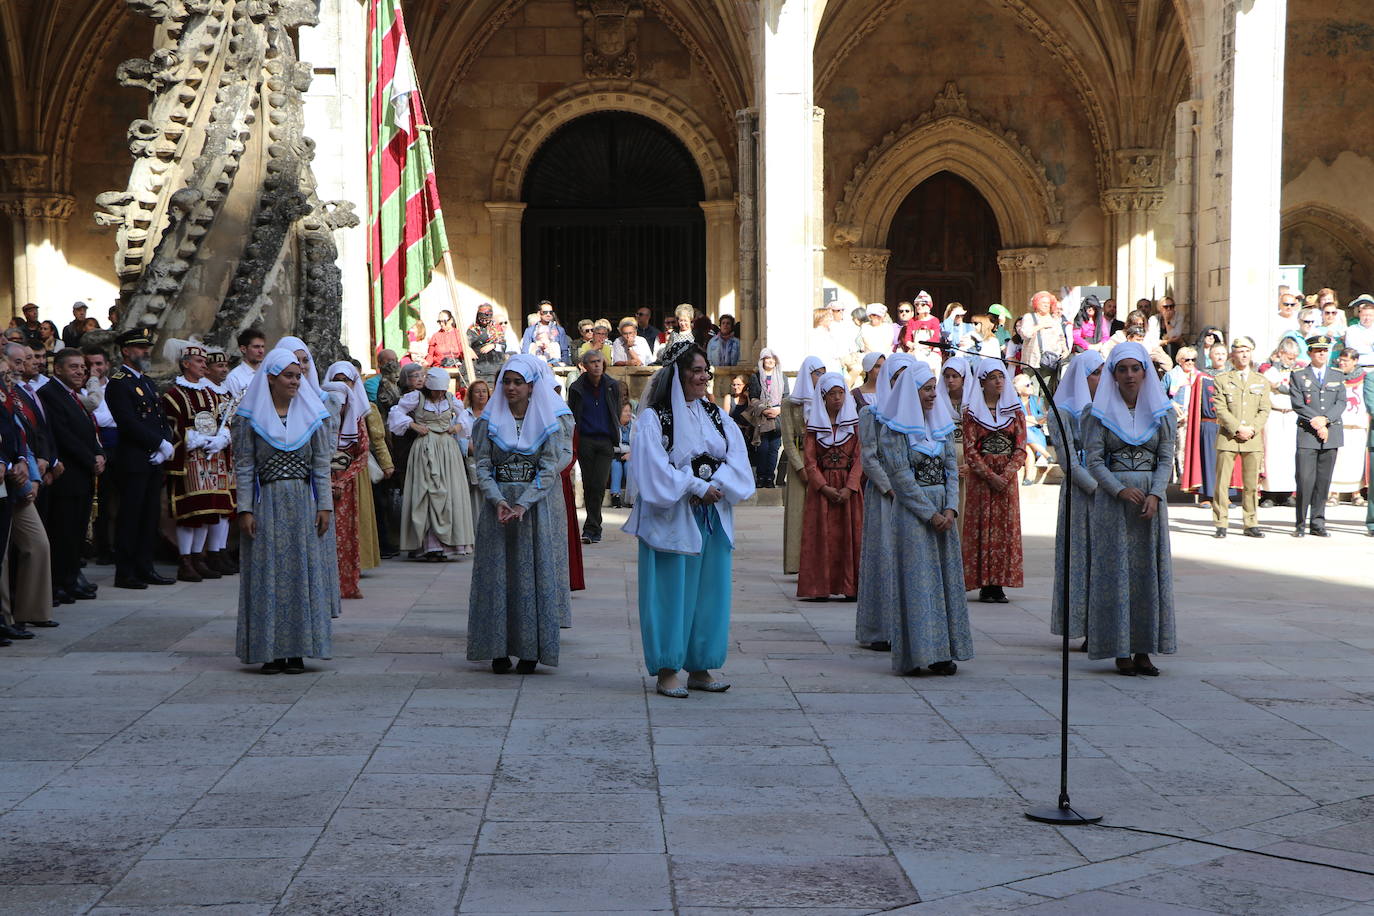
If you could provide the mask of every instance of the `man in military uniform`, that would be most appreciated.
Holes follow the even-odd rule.
[[[150,584],[171,585],[174,579],[160,575],[154,568],[153,558],[157,540],[163,478],[161,465],[174,454],[157,386],[146,374],[152,342],[147,331],[133,330],[119,335],[122,363],[111,376],[105,390],[105,402],[118,428],[114,482],[121,492],[121,502],[117,522],[115,587],[142,589]]]
[[[1296,463],[1297,491],[1297,511],[1295,537],[1305,536],[1307,524],[1314,536],[1329,537],[1325,522],[1325,506],[1338,451],[1343,444],[1343,416],[1347,399],[1344,373],[1329,365],[1329,355],[1333,340],[1325,334],[1307,338],[1310,366],[1293,372],[1290,382],[1292,404],[1298,420]]]
[[[1217,482],[1213,505],[1215,537],[1224,538],[1227,532],[1230,486],[1235,462],[1239,458],[1242,463],[1244,536],[1259,538],[1264,536],[1257,519],[1260,467],[1263,456],[1263,441],[1259,431],[1264,429],[1271,407],[1269,381],[1252,367],[1253,339],[1240,335],[1232,342],[1231,353],[1232,370],[1216,375],[1213,403],[1218,425],[1217,449]]]

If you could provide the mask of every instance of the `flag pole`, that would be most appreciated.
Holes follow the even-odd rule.
[[[452,310],[455,316],[455,325],[460,331],[468,384],[476,380],[473,357],[466,336],[463,323],[464,317],[461,312],[456,289],[455,273],[450,251],[445,244],[443,260]]]

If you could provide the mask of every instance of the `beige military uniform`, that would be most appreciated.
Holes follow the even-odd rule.
[[[1213,507],[1214,524],[1218,528],[1226,528],[1230,503],[1229,490],[1235,462],[1238,456],[1242,463],[1243,492],[1242,501],[1244,528],[1258,527],[1257,513],[1259,493],[1259,476],[1264,450],[1262,434],[1271,409],[1271,383],[1252,367],[1244,371],[1233,370],[1216,375],[1213,402],[1218,424],[1217,451],[1217,481]],[[1243,425],[1255,430],[1255,435],[1243,442],[1236,438],[1236,433]]]

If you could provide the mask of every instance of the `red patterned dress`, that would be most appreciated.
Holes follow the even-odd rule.
[[[837,445],[827,447],[819,444],[816,432],[807,432],[803,445],[805,475],[808,489],[804,505],[800,567],[796,594],[801,598],[823,598],[831,595],[856,596],[863,521],[862,468],[859,452],[859,437],[856,432]],[[851,491],[846,502],[833,503],[820,493],[822,485]]]
[[[963,421],[964,458],[968,469],[967,491],[963,529],[963,556],[965,589],[993,586],[1019,588],[1023,586],[1023,561],[1019,506],[1019,473],[1025,461],[1026,429],[1024,414],[1018,413],[1011,423],[999,429],[988,429],[966,412]],[[998,478],[1007,484],[998,492],[988,483],[988,478]]]
[[[348,442],[341,442],[331,462],[331,484],[333,491],[336,544],[340,584],[340,597],[346,599],[358,599],[363,597],[359,584],[360,575],[359,512],[358,494],[359,474],[367,466],[368,435],[365,418],[358,419],[358,437]]]

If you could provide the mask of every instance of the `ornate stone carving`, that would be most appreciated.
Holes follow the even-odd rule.
[[[3,186],[5,190],[16,191],[25,191],[36,190],[42,187],[46,181],[49,162],[49,156],[29,153],[13,153],[0,155],[0,174],[3,178]]]
[[[1038,248],[1026,248],[1022,249],[1010,249],[999,251],[997,258],[998,267],[1003,271],[1030,271],[1043,269],[1047,264],[1048,258],[1045,250]]]
[[[883,272],[887,270],[891,254],[889,249],[851,249],[849,256],[849,265],[851,269],[866,272]]]
[[[1109,214],[1157,210],[1163,203],[1166,191],[1161,187],[1129,187],[1125,188],[1110,188],[1101,194],[1101,203],[1104,211]]]
[[[639,75],[638,41],[638,25],[644,14],[642,4],[637,0],[576,0],[577,13],[583,24],[583,72],[587,79],[605,78],[632,79]]]
[[[298,61],[291,30],[319,21],[316,0],[124,0],[129,7],[158,21],[159,46],[148,59],[126,61],[117,72],[121,84],[146,88],[153,96],[148,115],[129,126],[129,146],[134,162],[127,188],[97,195],[97,224],[116,227],[116,270],[122,282],[125,327],[136,325],[179,336],[199,332],[210,344],[227,345],[242,327],[265,320],[271,332],[298,332],[325,362],[339,356],[342,290],[332,230],[358,222],[350,203],[318,200],[310,167],[315,145],[303,133],[303,95],[311,81],[311,67]]]
[[[1063,208],[1046,170],[1016,132],[974,110],[956,84],[950,81],[936,96],[929,110],[887,133],[868,152],[843,187],[831,235],[840,245],[877,244],[887,225],[873,211],[876,200],[892,191],[891,182],[919,156],[956,159],[971,147],[986,161],[988,181],[997,181],[1001,188],[979,187],[985,194],[1010,187],[1024,212],[1028,206],[1034,213],[1020,213],[1017,226],[1002,225],[1004,233],[1016,232],[1025,236],[1014,241],[1054,243],[1063,232]],[[946,155],[936,155],[941,149],[950,150]],[[990,198],[996,211],[999,202]]]
[[[1163,151],[1158,149],[1132,148],[1113,151],[1114,181],[1118,187],[1156,187],[1162,185]]]
[[[64,221],[71,217],[75,207],[75,198],[69,195],[36,193],[7,195],[0,199],[0,212],[17,219],[40,219]]]

